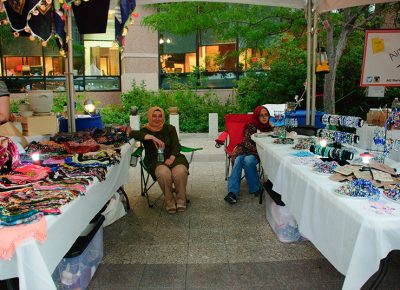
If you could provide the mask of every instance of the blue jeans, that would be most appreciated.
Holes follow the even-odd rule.
[[[238,197],[240,192],[240,188],[242,169],[244,170],[245,176],[249,189],[249,193],[254,193],[260,190],[260,182],[257,167],[258,163],[258,159],[253,155],[247,155],[243,154],[238,156],[235,160],[230,177],[228,179],[228,192],[232,192]]]

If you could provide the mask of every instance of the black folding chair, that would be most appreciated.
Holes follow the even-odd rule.
[[[149,207],[152,208],[157,201],[161,198],[162,194],[156,198],[152,201],[150,201],[149,190],[153,187],[157,180],[155,180],[152,178],[150,179],[151,176],[144,161],[144,147],[140,146],[132,153],[131,158],[131,166],[136,166],[138,160],[140,165],[141,187],[141,195],[146,197],[147,201]],[[192,162],[195,152],[204,148],[194,148],[183,146],[181,146],[180,151],[183,153],[190,153],[189,164]],[[191,201],[187,200],[187,204]]]

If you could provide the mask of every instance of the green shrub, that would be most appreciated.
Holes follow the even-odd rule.
[[[142,124],[148,123],[147,112],[150,107],[154,106],[158,106],[162,108],[166,111],[167,119],[169,118],[168,107],[179,107],[180,129],[183,132],[208,132],[208,113],[218,113],[220,121],[220,129],[223,129],[223,116],[227,113],[235,112],[236,108],[230,101],[225,104],[221,104],[217,95],[211,91],[201,96],[197,95],[190,87],[180,83],[178,87],[177,83],[175,88],[179,87],[179,89],[168,91],[162,90],[158,92],[147,91],[143,82],[140,86],[133,82],[131,90],[121,95],[121,99],[122,103],[121,108],[110,107],[110,111],[115,111],[113,117],[106,120],[103,118],[104,123],[115,120],[124,121],[125,119],[119,116],[127,115],[127,121],[131,107],[136,106],[139,108],[139,112]],[[101,112],[111,117],[111,112],[104,111],[107,107]]]

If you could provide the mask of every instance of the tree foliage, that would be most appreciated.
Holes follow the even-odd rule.
[[[222,40],[228,40],[240,38],[241,44],[244,48],[265,49],[268,43],[268,37],[279,35],[289,31],[293,34],[298,36],[303,34],[305,30],[306,24],[302,11],[284,8],[238,4],[203,2],[185,2],[181,3],[158,4],[152,6],[158,8],[158,13],[145,17],[142,23],[162,33],[167,32],[178,34],[187,34],[199,31],[212,29],[215,34]]]

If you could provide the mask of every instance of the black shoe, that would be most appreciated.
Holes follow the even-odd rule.
[[[235,194],[231,192],[230,192],[225,196],[224,200],[230,203],[231,204],[235,204],[237,203],[237,199]]]
[[[258,197],[263,193],[263,189],[261,187],[258,191],[254,192],[254,196],[257,197]]]

